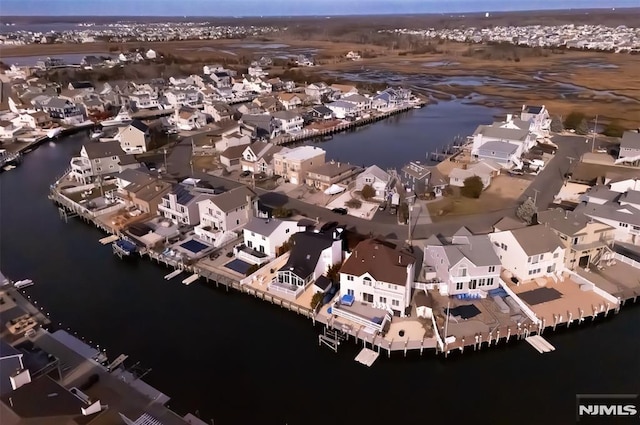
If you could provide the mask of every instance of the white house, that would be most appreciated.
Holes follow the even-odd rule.
[[[132,168],[139,168],[140,164],[135,159],[132,155],[127,155],[122,149],[119,142],[113,141],[111,142],[92,142],[84,144],[80,152],[80,156],[72,158],[70,162],[71,168],[70,177],[78,181],[88,184],[92,182],[96,177],[118,173],[125,169]]]
[[[13,122],[4,120],[0,120],[0,138],[9,139],[14,137],[18,134],[23,130],[21,126],[16,126]]]
[[[532,147],[536,144],[536,137],[529,129],[529,124],[518,120],[514,120],[510,118],[507,122],[497,122],[490,125],[479,125],[472,137],[473,141],[472,154],[475,158],[492,159],[502,164],[506,164],[510,160],[513,164],[517,164],[517,160]],[[514,145],[516,149],[509,148],[506,144]]]
[[[543,225],[535,225],[522,228],[488,234],[492,242],[494,250],[499,257],[504,269],[508,270],[512,275],[521,281],[526,281],[541,277],[547,277],[561,272],[564,264],[565,250],[561,240],[553,230]]]
[[[341,102],[347,102],[352,104],[356,106],[356,113],[360,113],[366,110],[371,109],[372,105],[372,100],[365,96],[358,94],[351,94],[346,96],[345,96],[340,99]]]
[[[304,123],[302,116],[298,113],[290,110],[284,111],[277,111],[272,114],[278,124],[281,131],[285,133],[292,133],[297,132],[301,130]]]
[[[59,120],[64,123],[70,125],[79,124],[85,121],[84,113],[81,110],[75,103],[68,99],[63,99],[59,97],[51,97],[42,102],[41,106],[44,111],[48,113],[51,118],[55,120]]]
[[[240,186],[218,195],[208,197],[198,202],[198,208],[201,228],[207,226],[212,229],[227,232],[238,230],[248,222],[256,209],[256,197],[255,193],[245,186]]]
[[[266,218],[252,217],[243,229],[244,245],[246,249],[240,251],[238,256],[250,262],[260,264],[269,261],[279,255],[278,251],[282,245],[290,239],[292,235],[305,230],[305,227],[300,227],[296,221],[289,221],[270,218]]]
[[[327,84],[323,82],[314,83],[310,84],[305,87],[305,94],[309,97],[317,101],[321,100],[323,96],[328,94],[331,92],[331,88]]]
[[[161,202],[158,206],[158,212],[178,225],[197,225],[200,221],[200,212],[198,202],[203,201],[214,196],[213,194],[205,193],[197,193],[190,188],[183,184],[178,184],[173,190],[163,197]]]
[[[273,175],[274,170],[273,163],[273,155],[276,153],[288,148],[270,143],[257,141],[246,147],[242,154],[242,157],[240,161],[242,171],[250,171],[253,173],[263,173],[269,176]]]
[[[270,291],[286,293],[297,297],[311,284],[326,273],[332,265],[339,264],[342,260],[342,248],[343,242],[341,229],[336,229],[331,233],[299,232],[294,234],[291,240],[291,247],[287,261],[277,272],[277,276],[269,286]]]
[[[356,302],[363,302],[374,307],[392,311],[394,315],[403,317],[407,314],[411,301],[411,292],[415,276],[415,258],[386,244],[374,239],[368,239],[359,243],[341,267],[340,274],[340,295],[352,295]]]
[[[361,191],[364,186],[367,185],[371,186],[375,191],[374,200],[383,201],[387,199],[391,192],[393,181],[392,177],[386,172],[378,167],[374,165],[366,169],[356,177],[356,182],[355,189]]]
[[[520,117],[521,120],[529,122],[531,124],[530,131],[539,136],[547,136],[550,129],[551,119],[548,111],[544,105],[540,106],[530,105],[523,105]]]
[[[489,168],[478,163],[465,169],[457,168],[452,169],[449,175],[449,183],[451,186],[462,187],[464,186],[464,181],[468,178],[476,176],[480,178],[483,184],[483,188],[486,189],[491,184],[492,176],[492,170]]]
[[[332,111],[336,118],[340,119],[344,119],[346,116],[353,115],[357,114],[358,110],[358,106],[354,103],[338,100],[324,105]]]
[[[498,287],[501,269],[501,261],[493,249],[493,244],[487,235],[474,235],[467,229],[463,227],[450,238],[433,235],[426,242],[424,252],[424,265],[429,269],[433,270],[439,282],[439,290],[442,295],[477,294],[484,297],[487,291]]]
[[[175,110],[173,118],[176,125],[179,129],[184,130],[192,130],[206,125],[206,115],[200,111],[196,109],[185,106]]]
[[[129,102],[139,109],[149,109],[158,108],[159,104],[158,94],[148,91],[139,90],[134,92],[129,95]]]
[[[278,94],[278,100],[284,109],[287,110],[295,109],[299,107],[303,104],[302,96],[296,93],[289,93],[286,92]]]
[[[114,138],[120,143],[121,147],[126,153],[137,154],[146,152],[149,146],[150,138],[149,126],[138,120],[134,120],[127,127],[121,127]]]

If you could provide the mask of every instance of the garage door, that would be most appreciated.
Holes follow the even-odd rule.
[[[290,180],[291,183],[294,184],[298,184],[298,180],[297,177],[292,177]]]

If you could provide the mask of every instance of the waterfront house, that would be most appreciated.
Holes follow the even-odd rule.
[[[51,119],[48,114],[42,111],[35,111],[37,112],[23,113],[19,114],[16,118],[12,120],[13,124],[17,127],[25,127],[31,129],[40,129],[45,128],[51,125]]]
[[[620,148],[618,158],[616,163],[623,163],[627,165],[640,166],[640,133],[632,131],[625,131],[620,141]]]
[[[121,127],[114,138],[119,142],[123,150],[127,153],[134,154],[138,154],[146,152],[148,150],[150,141],[150,131],[148,126],[139,120],[133,120],[130,124],[125,127]]]
[[[176,89],[178,88],[164,91],[164,96],[168,104],[172,108],[178,109],[182,106],[190,106],[194,107],[202,103],[202,94],[198,90],[190,89]]]
[[[263,96],[255,98],[252,103],[258,107],[263,111],[270,113],[276,112],[279,107],[279,103],[277,98],[271,95]]]
[[[210,136],[209,145],[214,147],[217,152],[222,152],[232,146],[249,145],[251,138],[248,134],[244,134],[239,125],[234,124],[218,128],[209,133]]]
[[[138,90],[133,92],[128,95],[129,101],[130,106],[134,107],[138,109],[149,109],[158,108],[159,102],[158,95],[152,91]]]
[[[521,281],[533,280],[539,277],[555,276],[561,272],[564,266],[565,250],[563,243],[554,231],[543,225],[535,225],[527,227],[488,234],[492,242],[494,250],[499,257],[504,269],[508,270],[512,275]]]
[[[266,111],[255,103],[251,102],[252,103],[246,103],[242,104],[239,106],[237,106],[237,111],[241,116],[248,115],[252,115],[265,114]]]
[[[173,118],[176,125],[180,130],[191,130],[199,128],[206,125],[206,115],[197,109],[186,106],[182,106],[174,112],[174,116]]]
[[[551,119],[548,111],[544,105],[539,106],[537,105],[523,105],[521,110],[520,119],[530,123],[530,131],[539,136],[547,136],[550,129]]]
[[[411,301],[411,292],[415,277],[415,258],[406,252],[398,250],[393,246],[375,239],[368,239],[359,243],[343,264],[340,270],[340,296],[349,295],[357,302],[361,302],[376,308],[392,311],[394,316],[406,317]]]
[[[613,243],[614,235],[614,227],[597,221],[579,212],[565,210],[557,208],[537,213],[537,223],[544,225],[554,231],[562,241],[565,249],[565,267],[574,271],[576,267],[587,268],[596,263],[607,249],[609,245]]]
[[[296,221],[281,220],[273,218],[268,218],[252,217],[244,227],[243,231],[244,247],[238,253],[238,258],[246,260],[254,264],[261,264],[271,260],[281,253],[280,249],[294,234],[305,230],[305,227],[300,227]]]
[[[498,287],[502,267],[501,261],[493,249],[493,244],[487,235],[474,235],[463,226],[450,238],[446,238],[440,235],[431,235],[425,244],[424,253],[424,265],[434,270],[438,283],[439,293],[452,296],[463,294],[480,295]]]
[[[329,233],[307,231],[295,233],[291,238],[291,246],[287,262],[277,272],[277,276],[269,286],[269,291],[282,292],[297,297],[311,284],[327,272],[332,265],[339,264],[342,260],[342,228]]]
[[[576,207],[575,212],[583,214],[598,221],[614,228],[614,239],[616,241],[640,245],[640,191],[630,189],[626,190],[622,193],[603,187],[596,187],[585,193],[585,201]]]
[[[230,74],[225,70],[221,71],[219,70],[210,73],[209,75],[215,86],[219,88],[224,88],[231,87],[232,83],[232,78]]]
[[[232,120],[235,112],[235,110],[227,104],[223,102],[209,102],[204,104],[204,113],[210,115],[214,122],[228,121]]]
[[[393,184],[393,179],[389,174],[377,166],[374,165],[367,168],[356,177],[355,189],[360,192],[364,186],[367,185],[371,186],[375,191],[375,195],[373,199],[379,201],[383,201],[387,199],[391,192]]]
[[[198,208],[200,224],[199,229],[208,228],[214,231],[230,232],[238,230],[248,223],[257,208],[257,200],[256,195],[252,190],[245,186],[240,186],[226,192],[212,196],[208,196],[204,199],[198,201],[197,209]]]
[[[158,206],[161,202],[163,197],[169,193],[172,189],[172,185],[149,174],[149,173],[135,169],[126,169],[115,175],[117,188],[116,194],[121,201],[128,207],[134,207],[143,213],[148,213],[152,215],[158,214]]]
[[[305,88],[305,94],[310,98],[316,101],[321,101],[323,97],[330,93],[331,89],[326,83],[322,82],[314,83],[308,84]]]
[[[79,157],[73,157],[70,162],[71,168],[70,177],[85,184],[92,183],[96,178],[108,175],[112,175],[120,172],[125,169],[134,168],[139,168],[140,164],[136,161],[134,157],[125,153],[122,149],[118,141],[112,141],[108,142],[90,142],[83,145],[81,149]]]
[[[431,169],[419,161],[413,161],[403,167],[400,174],[400,180],[407,193],[406,198],[414,199],[417,196],[423,195],[429,189],[429,181],[431,173]]]
[[[303,184],[306,178],[308,170],[314,166],[320,165],[325,163],[325,157],[326,153],[322,148],[311,146],[300,146],[295,148],[275,153],[273,157],[274,165],[274,173],[280,176],[286,181],[296,184]]]
[[[340,97],[347,96],[351,94],[359,94],[358,90],[355,86],[351,85],[339,84],[333,84],[329,87],[334,93]]]
[[[79,124],[85,121],[85,116],[78,106],[70,100],[57,97],[50,97],[43,101],[40,105],[43,111],[49,114],[49,115],[53,120],[57,120],[70,125]]]
[[[300,131],[304,123],[304,119],[302,117],[299,112],[291,110],[287,110],[283,111],[277,111],[271,114],[276,120],[279,130],[284,133],[295,133]]]
[[[313,118],[317,120],[330,120],[334,118],[334,115],[332,110],[323,105],[314,105],[309,111],[309,115]]]
[[[282,93],[278,93],[278,100],[280,104],[284,110],[288,110],[295,109],[302,106],[303,102],[302,95],[295,93],[290,93],[284,92]]]
[[[494,123],[491,125],[479,125],[472,137],[473,143],[471,154],[477,159],[481,154],[483,159],[492,159],[508,168],[512,165],[520,166],[519,158],[531,148],[535,143],[536,136],[529,132],[528,128],[520,128],[511,120],[506,123]],[[504,143],[515,145],[515,150],[507,148]],[[486,146],[482,146],[488,143],[490,143]]]
[[[360,114],[365,111],[371,109],[372,103],[371,99],[365,96],[358,94],[350,94],[342,97],[340,100],[342,102],[347,102],[355,105],[355,113]]]
[[[275,145],[271,143],[257,141],[244,148],[240,162],[242,171],[250,171],[253,173],[262,173],[268,176],[272,176],[274,172],[273,163],[273,155],[278,152],[284,149],[288,151],[289,149],[282,146]]]
[[[509,167],[514,164],[518,163],[520,154],[518,145],[502,141],[488,141],[480,146],[477,151],[476,155],[479,160],[491,160],[496,162],[505,167]]]
[[[346,163],[337,162],[332,160],[332,161],[309,168],[306,178],[306,183],[307,185],[323,191],[335,184],[341,183],[346,185],[349,184],[361,169],[357,166]]]
[[[242,128],[246,129],[255,139],[269,139],[274,138],[279,125],[276,119],[270,115],[264,114],[246,114],[241,117],[239,122]]]
[[[448,185],[448,179],[440,171],[436,166],[432,166],[428,167],[430,172],[429,181],[429,187],[430,189],[436,197],[442,196],[445,189]]]
[[[246,145],[237,145],[229,147],[220,154],[220,163],[226,167],[228,171],[236,170],[240,169],[240,163],[243,156],[243,152],[246,150]]]
[[[200,211],[198,206],[198,202],[214,197],[214,193],[200,192],[184,184],[179,184],[174,186],[170,192],[163,196],[161,202],[158,206],[158,211],[166,218],[172,220],[175,224],[182,225],[187,225],[196,226],[200,221]]]
[[[353,103],[340,100],[325,104],[325,106],[332,111],[336,118],[340,119],[344,119],[348,116],[353,116],[357,114],[358,110],[357,105]]]
[[[13,122],[4,120],[0,120],[0,139],[11,139],[24,130],[21,126],[16,126]]]
[[[384,90],[373,97],[373,101],[378,106],[374,109],[392,109],[407,105],[411,98],[411,91],[406,89],[398,88],[391,88],[391,87]]]

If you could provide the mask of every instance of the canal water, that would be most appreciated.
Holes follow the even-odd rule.
[[[13,279],[32,278],[36,284],[25,292],[50,314],[54,323],[100,346],[112,359],[124,352],[151,371],[144,379],[172,397],[171,407],[182,413],[198,411],[204,420],[219,425],[250,424],[356,424],[487,423],[490,416],[492,423],[549,424],[569,424],[575,421],[575,393],[638,393],[640,372],[640,307],[627,307],[613,319],[546,336],[557,350],[542,356],[525,342],[444,359],[431,354],[383,356],[369,369],[353,361],[360,348],[352,343],[343,344],[337,353],[318,345],[317,336],[321,329],[302,317],[248,296],[201,283],[183,286],[178,278],[168,282],[162,278],[169,270],[148,261],[122,262],[112,255],[111,248],[97,243],[104,234],[77,219],[61,221],[56,208],[47,198],[48,188],[88,138],[84,133],[63,138],[53,146],[45,144],[27,156],[20,167],[0,175],[0,270]],[[383,131],[372,125],[367,141],[377,144]],[[399,154],[402,138],[398,137],[386,153],[392,158]],[[347,147],[360,132],[342,136]],[[437,130],[429,128],[420,130],[428,137]],[[403,119],[411,126],[414,114]]]

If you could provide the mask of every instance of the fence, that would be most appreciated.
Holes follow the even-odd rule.
[[[613,257],[614,259],[622,262],[631,266],[635,268],[640,269],[640,262],[634,260],[630,258],[618,253],[614,253]]]
[[[540,323],[540,321],[532,310],[516,295],[514,291],[510,289],[506,283],[501,279],[499,279],[500,286],[504,289],[507,293],[518,305],[521,309],[529,318],[536,325]]]

